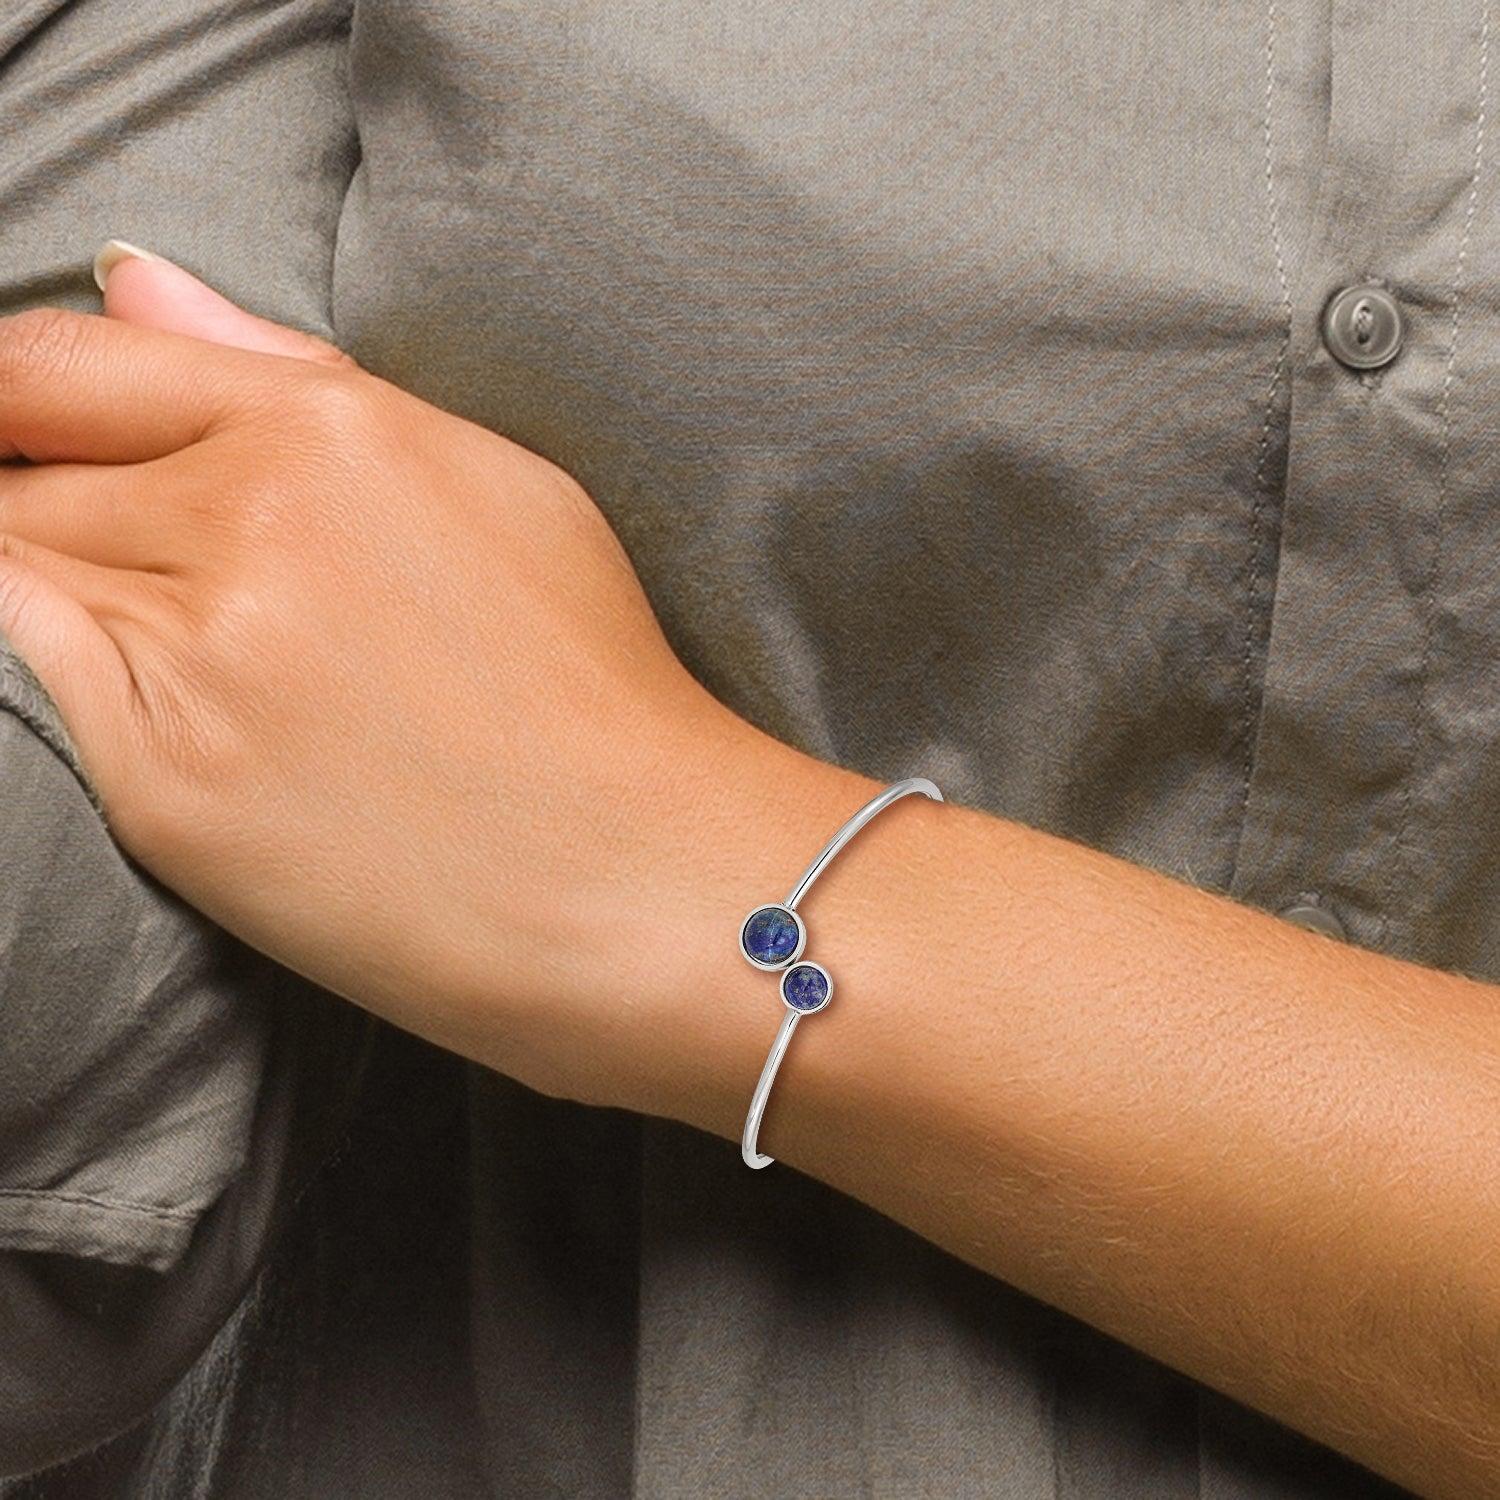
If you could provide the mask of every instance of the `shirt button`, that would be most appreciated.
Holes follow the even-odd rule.
[[[1379,285],[1362,285],[1343,289],[1332,298],[1324,311],[1322,326],[1323,338],[1328,351],[1345,366],[1358,370],[1377,369],[1390,363],[1401,350],[1405,335],[1405,324],[1399,305],[1389,291]]]
[[[1302,928],[1341,940],[1345,938],[1345,930],[1338,918],[1324,908],[1307,902],[1298,902],[1280,912],[1282,919]]]

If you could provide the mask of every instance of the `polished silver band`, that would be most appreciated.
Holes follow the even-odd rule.
[[[876,815],[900,798],[917,792],[935,801],[943,801],[941,791],[929,780],[915,776],[892,784],[857,811],[826,844],[792,888],[785,902],[754,908],[740,924],[741,953],[757,968],[782,971],[781,989],[785,1012],[753,1095],[742,1136],[742,1156],[749,1167],[762,1169],[775,1159],[757,1152],[757,1137],[769,1092],[800,1016],[822,1008],[831,997],[832,981],[821,966],[800,958],[807,941],[805,926],[795,907],[835,855]],[[767,960],[754,957],[747,946],[746,931],[754,918],[769,911],[786,912],[795,923],[796,941],[788,954]],[[794,970],[814,970],[822,977],[824,997],[818,1004],[798,1007],[787,995],[787,980]]]

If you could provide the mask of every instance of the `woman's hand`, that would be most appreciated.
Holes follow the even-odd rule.
[[[25,460],[0,467],[0,627],[56,699],[121,845],[154,875],[253,946],[386,1017],[554,1093],[623,1103],[617,1035],[652,985],[641,929],[677,895],[665,882],[695,879],[687,824],[733,767],[778,748],[721,707],[683,670],[661,633],[625,552],[591,499],[558,467],[498,436],[403,393],[315,339],[250,318],[174,266],[128,258],[110,274],[109,318],[41,310],[0,322],[0,457]]]

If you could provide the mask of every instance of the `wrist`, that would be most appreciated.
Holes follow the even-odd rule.
[[[756,907],[784,902],[791,887],[834,833],[889,785],[776,747],[754,754],[744,782],[725,775],[724,786],[743,801],[729,804],[731,826],[716,829],[722,866],[682,895],[681,979],[661,994],[665,1048],[636,1076],[655,1083],[655,1091],[629,1101],[636,1108],[682,1120],[738,1142],[770,1048],[787,1013],[775,974],[747,965],[739,945],[739,923]],[[820,862],[818,882],[798,904],[810,930],[802,960],[827,965],[834,977],[837,1000],[797,1030],[784,1067],[792,1097],[770,1105],[760,1150],[776,1155],[765,1139],[786,1143],[796,1164],[808,1165],[808,1142],[823,1133],[817,1122],[837,1114],[848,1054],[866,1052],[873,1037],[889,1056],[890,1034],[910,1024],[912,980],[920,975],[923,920],[902,893],[934,858],[937,807],[925,797],[911,796],[883,809],[877,826],[859,830],[832,861]]]
[[[883,783],[807,755],[736,719],[694,776],[682,778],[671,832],[644,903],[657,914],[653,926],[666,935],[662,952],[627,971],[612,971],[647,1024],[622,1031],[617,1104],[648,1113],[674,1118],[738,1141],[750,1098],[784,1009],[775,974],[756,970],[742,957],[737,936],[742,919],[755,906],[781,901],[809,861],[848,816],[882,788]]]
[[[578,1044],[599,1053],[590,1101],[673,1118],[738,1140],[749,1099],[783,1010],[774,975],[758,972],[739,955],[738,926],[750,907],[781,899],[834,829],[884,785],[781,743],[706,695],[701,711],[652,737],[651,795],[642,799],[630,875],[592,903],[574,1001],[582,1018]]]
[[[572,754],[574,794],[570,808],[537,807],[533,826],[555,829],[540,845],[544,859],[518,887],[511,810],[472,831],[472,846],[498,874],[462,883],[473,903],[453,901],[451,884],[424,901],[399,996],[371,1007],[428,1039],[556,1097],[668,1116],[734,1135],[777,1022],[778,992],[737,955],[737,925],[751,904],[780,898],[829,834],[880,785],[781,743],[746,722],[689,679],[680,699],[663,693],[635,723],[610,725],[610,737]]]

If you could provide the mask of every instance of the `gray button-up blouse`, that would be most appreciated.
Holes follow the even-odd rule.
[[[1161,0],[491,0],[162,1],[146,16],[98,1],[22,0],[0,24],[0,297],[97,307],[84,267],[98,242],[118,234],[182,261],[252,309],[332,335],[369,368],[542,452],[579,476],[620,533],[676,651],[718,697],[781,739],[879,778],[928,774],[953,797],[1416,961],[1500,981],[1500,564],[1492,460],[1500,455],[1500,234],[1489,0],[1350,0],[1185,6]],[[987,1497],[991,1500],[1330,1500],[1397,1493],[1338,1457],[987,1276],[797,1171],[745,1172],[735,1144],[665,1121],[549,1100],[376,1025],[236,944],[161,890],[116,850],[53,707],[12,655],[0,662],[0,1401],[0,1472],[42,1469],[5,1496],[329,1500],[422,1497]],[[1378,364],[1349,361],[1396,318],[1401,347]]]

